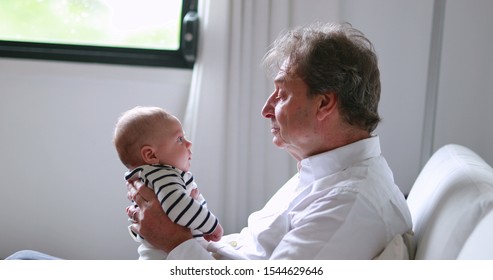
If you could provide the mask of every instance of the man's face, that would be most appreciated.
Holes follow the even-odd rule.
[[[277,146],[285,149],[298,160],[307,156],[310,151],[310,142],[315,131],[317,103],[316,98],[308,98],[309,89],[307,85],[301,78],[294,76],[289,76],[282,68],[274,79],[275,90],[267,100],[262,110],[262,115],[271,120],[271,131],[273,135],[273,143]]]

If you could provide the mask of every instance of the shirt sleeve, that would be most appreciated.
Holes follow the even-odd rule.
[[[202,246],[199,243],[196,239],[191,239],[184,242],[171,251],[168,255],[167,259],[170,260],[212,260],[214,259],[210,253]]]

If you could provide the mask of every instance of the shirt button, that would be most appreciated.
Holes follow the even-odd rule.
[[[238,245],[236,241],[230,241],[229,243],[232,247],[236,247]]]

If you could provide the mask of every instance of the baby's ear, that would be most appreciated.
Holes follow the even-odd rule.
[[[148,164],[155,164],[159,163],[159,161],[156,155],[153,147],[148,145],[146,145],[141,148],[141,156],[144,162],[145,162]]]

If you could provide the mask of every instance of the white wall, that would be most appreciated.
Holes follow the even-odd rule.
[[[2,229],[0,233],[0,259],[19,249],[34,249],[71,259],[136,259],[136,244],[130,239],[126,231],[127,222],[124,210],[128,203],[122,177],[124,170],[117,158],[111,140],[114,123],[121,112],[133,106],[151,104],[165,107],[183,119],[192,71],[76,63],[49,62],[28,60],[0,59],[0,131],[0,170],[2,177],[3,210],[0,214]],[[383,88],[380,109],[383,121],[377,131],[381,138],[383,152],[393,169],[396,180],[404,193],[408,192],[419,170],[421,143],[433,1],[355,0],[334,1],[314,0],[291,0],[292,13],[290,24],[296,25],[318,20],[345,20],[362,30],[373,42],[379,56]],[[472,2],[448,1],[440,86],[435,147],[451,142],[459,142],[472,146],[491,163],[493,159],[491,119],[492,87],[491,33],[488,29],[492,22],[487,16],[493,5],[486,0]],[[211,138],[200,141],[215,141]]]
[[[493,166],[493,112],[491,108],[493,104],[493,33],[491,29],[493,22],[491,15],[493,8],[493,1],[481,0],[470,2],[455,0],[447,0],[446,7],[440,77],[439,85],[434,147],[436,149],[447,143],[453,143],[465,145],[481,155],[489,164]]]

